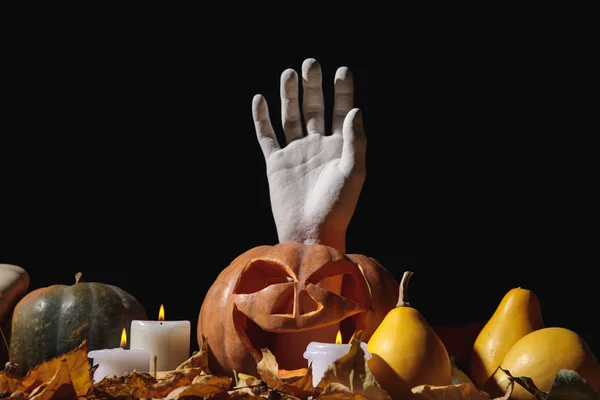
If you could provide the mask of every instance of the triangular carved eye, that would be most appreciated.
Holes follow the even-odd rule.
[[[325,264],[306,279],[306,285],[312,284],[317,285],[338,294],[349,300],[354,302],[365,308],[369,308],[371,305],[370,301],[371,295],[368,285],[359,265],[347,260],[342,259]],[[341,285],[338,283],[338,288],[328,283],[334,279],[338,279]]]
[[[301,291],[299,295],[299,300],[300,314],[302,315],[310,313],[316,311],[323,306],[316,301],[305,291]]]
[[[248,294],[255,293],[273,284],[286,283],[295,281],[293,272],[286,266],[276,260],[266,259],[253,259],[244,268],[237,281],[232,294]]]
[[[276,315],[280,314],[281,315],[293,315],[295,288],[291,287],[281,295],[274,304],[271,310],[271,313]]]

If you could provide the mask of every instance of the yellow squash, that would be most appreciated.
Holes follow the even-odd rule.
[[[546,392],[550,390],[557,373],[561,369],[567,369],[574,370],[588,382],[600,396],[600,365],[588,346],[582,338],[574,331],[559,327],[549,327],[532,332],[521,339],[509,351],[500,365],[514,377],[525,376],[530,377],[539,389]],[[509,382],[508,376],[499,368],[484,388],[488,393],[499,395],[504,393]],[[515,400],[536,399],[533,395],[516,383],[510,399]]]
[[[533,291],[521,288],[513,288],[506,294],[492,316],[485,325],[475,340],[472,351],[468,370],[468,374],[476,386],[481,388],[484,384],[493,374],[502,361],[505,355],[518,340],[530,333],[544,327],[540,304],[537,297]]]
[[[411,389],[416,386],[425,384],[439,386],[452,384],[452,364],[445,346],[432,328],[418,310],[410,306],[407,300],[407,284],[413,273],[406,270],[400,284],[399,300],[396,307],[390,310],[368,341],[368,349],[372,356],[368,363],[369,368],[380,385],[395,399],[405,399],[416,398]]]

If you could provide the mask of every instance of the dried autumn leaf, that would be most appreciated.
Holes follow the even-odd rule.
[[[511,381],[504,396],[498,398],[492,399],[489,394],[480,390],[471,382],[459,384],[442,386],[424,385],[420,385],[412,388],[412,392],[425,399],[430,400],[508,400],[512,394],[514,383]]]
[[[237,376],[237,382],[236,387],[245,386],[250,386],[255,384],[262,380],[258,378],[254,377],[254,376],[242,373],[238,373]]]
[[[4,392],[0,392],[0,398],[4,399],[15,400],[25,400],[27,397],[23,392],[17,391],[9,395],[9,394]]]
[[[183,386],[175,389],[167,395],[166,399],[173,400],[191,397],[200,397],[213,396],[219,393],[226,393],[231,387],[233,378],[221,376],[206,375],[204,376],[197,376],[193,381],[191,385]]]
[[[0,371],[0,393],[13,393],[20,392],[28,394],[38,386],[44,382],[36,378],[31,376],[27,376],[23,377],[14,375],[5,371]]]
[[[229,397],[226,398],[229,400],[253,400],[269,398],[267,396],[253,395],[255,394],[249,393],[241,393],[237,391],[233,391],[235,392],[230,392]]]
[[[294,369],[296,370],[291,370],[279,369],[278,374],[281,379],[286,382],[294,382],[306,376],[308,372],[308,368],[304,367],[305,368]]]
[[[262,351],[262,357],[261,361],[257,365],[257,373],[261,376],[262,380],[266,382],[269,387],[274,388],[278,388],[283,386],[286,384],[281,379],[278,374],[278,364],[275,357],[268,348],[264,348]]]
[[[208,362],[208,342],[205,340],[203,340],[199,351],[187,360],[185,361],[176,368],[176,370],[191,368],[200,368],[208,374],[211,374],[209,369]]]
[[[556,400],[568,398],[571,399],[594,399],[599,397],[592,387],[574,370],[560,369],[557,373],[552,386],[548,394],[547,400]]]
[[[318,396],[318,399],[325,400],[368,400],[368,398],[360,394],[353,394],[350,388],[340,383],[333,382],[327,385],[324,392]]]
[[[140,373],[135,371],[130,374],[118,377],[114,376],[108,376],[99,381],[94,384],[94,392],[96,397],[101,398],[121,398],[125,399],[134,398],[141,398],[147,387],[149,387],[157,383],[157,380],[152,376],[146,373]]]
[[[363,395],[370,400],[392,400],[388,393],[381,387],[372,374],[368,367],[364,352],[360,345],[360,331],[354,336],[349,352],[337,360],[328,367],[318,385],[318,389],[324,392],[327,391],[327,385],[334,383],[339,383],[349,388],[351,393]]]
[[[76,348],[62,355],[46,361],[39,365],[28,371],[26,378],[36,379],[42,382],[48,382],[52,380],[66,359],[66,367],[73,387],[77,395],[83,397],[92,392],[93,380],[90,371],[90,363],[87,356],[88,352],[87,347],[87,339],[84,339],[82,343]]]
[[[238,399],[255,397],[267,391],[268,389],[266,382],[251,375],[246,374],[242,373],[237,373],[236,378],[236,384],[230,394]],[[250,397],[244,397],[244,395],[248,396]]]
[[[190,368],[186,369],[170,371],[166,374],[164,379],[158,380],[148,373],[142,373],[135,371],[120,377],[106,377],[94,385],[94,390],[97,396],[101,397],[105,396],[115,397],[138,398],[163,398],[175,389],[184,386],[191,385],[194,378],[204,372],[199,368]]]
[[[515,377],[507,370],[500,368],[508,377],[511,383],[517,383],[532,394],[536,399],[543,400],[583,399],[596,400],[600,397],[589,384],[586,380],[581,377],[576,371],[567,369],[561,369],[556,373],[555,378],[549,392],[546,392],[538,388],[530,377],[523,376]]]
[[[58,369],[50,381],[38,387],[37,389],[33,391],[29,397],[30,400],[68,400],[70,399],[77,400],[78,397],[71,379],[71,375],[67,359],[63,359],[60,363]]]
[[[279,371],[278,364],[275,357],[270,351],[269,349],[264,348],[262,351],[262,359],[257,365],[257,371],[265,383],[271,388],[288,394],[296,397],[305,398],[314,395],[314,389],[312,385],[312,368],[309,368],[305,376],[293,382],[285,382],[279,375]]]

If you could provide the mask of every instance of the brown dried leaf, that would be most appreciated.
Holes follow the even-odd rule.
[[[78,399],[71,377],[68,361],[67,359],[63,359],[60,363],[58,369],[50,381],[40,386],[33,391],[29,397],[30,400],[67,400],[71,399],[76,400]]]
[[[234,391],[229,393],[229,397],[226,399],[231,400],[249,400],[247,399],[253,400],[269,398],[268,395],[261,396],[261,395],[243,392]]]
[[[32,379],[36,379],[42,382],[50,382],[61,367],[65,361],[70,381],[77,395],[82,397],[92,392],[93,382],[92,375],[90,372],[90,363],[87,357],[88,352],[87,347],[87,339],[83,339],[85,340],[76,348],[68,352],[61,356],[56,357],[41,364],[28,371],[26,378]]]
[[[360,345],[360,330],[353,339],[352,344],[348,353],[331,364],[325,372],[317,388],[324,392],[329,384],[338,383],[348,388],[352,394],[359,394],[370,400],[392,400],[388,393],[381,387],[372,374],[368,367],[364,352]]]
[[[262,380],[250,375],[242,373],[237,373],[237,382],[230,394],[238,399],[249,398],[255,397],[267,391],[268,387],[266,383]]]
[[[185,361],[176,368],[176,370],[191,368],[200,368],[208,374],[211,374],[209,369],[208,362],[208,342],[205,340],[203,340],[199,351],[187,360]]]
[[[8,396],[8,394],[3,392],[0,392],[0,398],[4,399],[15,400],[24,400],[27,398],[26,394],[20,391],[15,391],[17,392],[14,392]],[[7,396],[9,397],[5,397],[5,396]]]
[[[20,392],[28,394],[43,382],[38,379],[34,377],[28,376],[23,377],[14,375],[5,371],[0,371],[0,393],[11,393]]]
[[[131,399],[143,397],[143,394],[147,388],[157,383],[157,381],[154,377],[147,373],[142,373],[135,371],[130,374],[118,377],[105,377],[94,385],[94,392],[97,397],[102,398],[114,398]]]
[[[294,381],[288,381],[288,383],[294,390],[297,396],[302,397],[307,395],[311,395],[315,394],[315,389],[312,383],[312,365],[307,369],[305,375],[299,379]]]
[[[308,371],[308,368],[304,367],[305,368],[294,369],[296,370],[291,370],[279,369],[278,373],[280,378],[284,381],[287,382],[293,382],[298,380],[306,376]]]
[[[313,395],[314,391],[312,384],[312,368],[309,368],[306,375],[295,381],[291,382],[284,381],[279,375],[279,371],[278,364],[274,355],[265,347],[262,351],[263,358],[257,365],[257,371],[265,383],[271,388],[288,394],[296,397],[305,398]]]
[[[327,385],[324,392],[320,395],[319,395],[318,399],[327,400],[368,400],[368,398],[360,394],[355,394],[346,386],[340,383],[335,383],[335,382]]]
[[[257,373],[261,376],[262,380],[266,382],[268,386],[274,389],[277,389],[284,386],[285,382],[279,377],[278,372],[278,364],[275,357],[268,348],[264,348],[262,351],[262,357],[261,361],[257,365]]]
[[[236,387],[249,386],[255,385],[256,384],[262,381],[254,376],[242,373],[238,373],[237,376],[237,382]]]
[[[167,395],[166,399],[173,400],[189,397],[198,397],[213,396],[222,392],[226,393],[231,387],[233,378],[221,376],[206,375],[204,376],[198,376],[193,380],[192,385],[182,386],[175,389]]]
[[[412,392],[422,398],[429,400],[508,400],[512,394],[514,383],[511,381],[504,396],[498,398],[492,399],[489,394],[480,390],[471,382],[459,384],[443,386],[421,385],[412,388]]]
[[[121,377],[106,377],[94,385],[94,389],[97,396],[102,397],[108,396],[113,397],[136,398],[163,398],[175,389],[184,386],[191,385],[194,378],[204,372],[199,368],[190,368],[178,370],[170,371],[166,374],[164,379],[158,380],[148,373],[143,373],[135,371]]]

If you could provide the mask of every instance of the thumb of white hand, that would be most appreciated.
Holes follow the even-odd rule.
[[[361,111],[357,108],[353,108],[346,116],[344,120],[342,133],[343,137],[343,142],[342,153],[339,168],[345,176],[349,176],[354,171],[364,172],[367,141],[363,126],[362,115]]]

